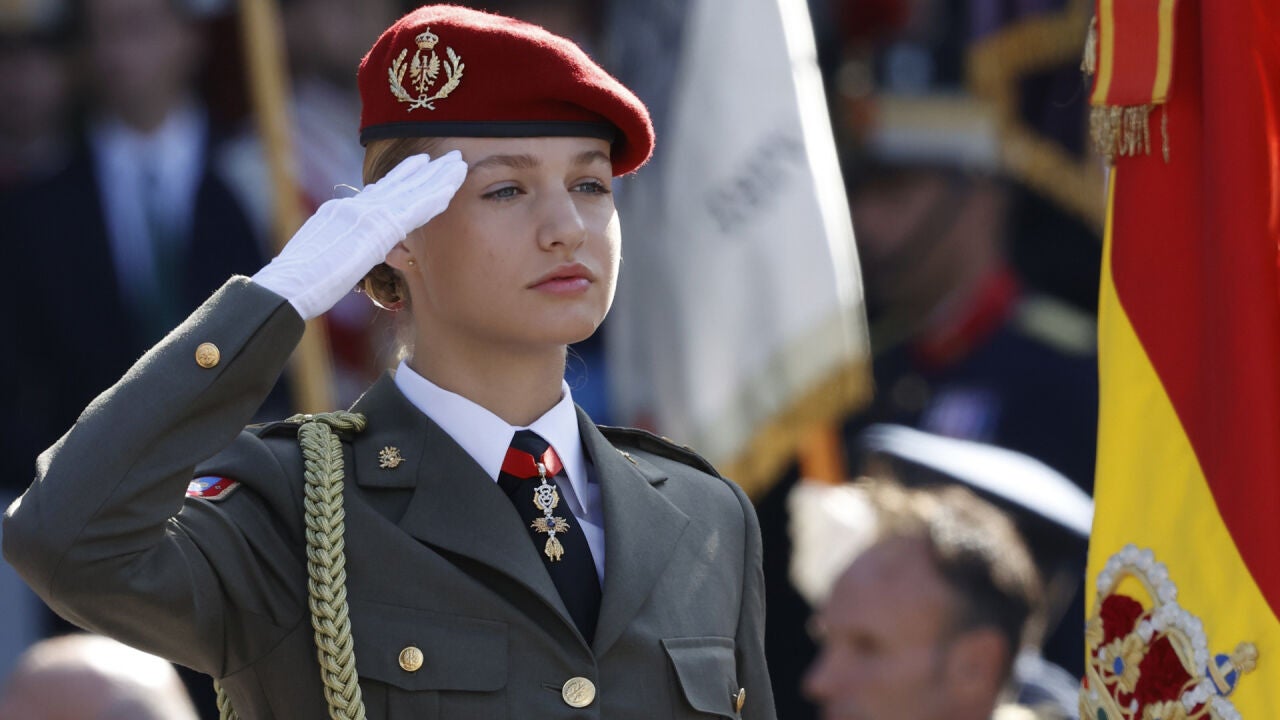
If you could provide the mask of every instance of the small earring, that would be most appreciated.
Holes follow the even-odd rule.
[[[412,266],[416,266],[416,261],[411,258],[407,260],[407,265]]]

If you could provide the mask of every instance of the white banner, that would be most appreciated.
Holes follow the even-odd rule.
[[[673,63],[669,99],[655,99],[668,113],[660,120],[656,160],[625,185],[620,200],[624,232],[622,279],[607,335],[614,416],[624,424],[640,424],[691,445],[750,490],[758,491],[774,477],[808,427],[832,421],[853,409],[869,389],[865,315],[852,228],[817,64],[812,30],[804,0],[693,0],[686,13],[680,57],[652,57],[651,62]]]

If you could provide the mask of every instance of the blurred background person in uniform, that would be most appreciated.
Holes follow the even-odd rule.
[[[82,128],[64,164],[47,178],[12,186],[0,194],[0,220],[10,257],[22,271],[4,291],[3,395],[14,410],[5,414],[4,483],[18,488],[33,476],[35,454],[50,444],[100,388],[104,387],[230,274],[251,272],[265,261],[259,239],[220,170],[222,129],[212,124],[197,85],[205,60],[202,20],[183,0],[75,0],[70,6],[71,27],[64,39],[77,64],[72,96],[82,107]]]
[[[198,717],[173,667],[166,661],[104,637],[86,634],[72,634],[39,642],[25,652],[14,671],[6,678],[0,698],[0,718],[18,720],[194,720]]]
[[[54,46],[67,52],[69,86],[66,91],[76,115],[66,153],[48,156],[57,161],[0,190],[0,220],[9,259],[20,272],[0,292],[0,332],[7,341],[0,351],[0,396],[6,399],[0,455],[0,490],[14,496],[34,477],[38,452],[54,443],[83,407],[232,273],[251,273],[265,262],[263,248],[225,167],[224,141],[239,128],[219,124],[202,98],[202,81],[209,63],[206,8],[189,0],[69,0]],[[38,603],[35,611],[21,620],[27,641],[65,627]],[[287,415],[282,392],[264,415]],[[16,589],[17,609],[29,603],[31,597]],[[208,695],[207,680],[192,678],[193,687]],[[38,82],[39,77],[26,77],[19,84]],[[5,566],[0,581],[11,574]]]
[[[883,471],[878,478],[844,486],[800,485],[793,500],[798,532],[810,534],[797,545],[805,554],[797,581],[818,608],[810,625],[822,648],[803,681],[805,694],[819,706],[822,718],[983,720],[1023,715],[1041,718],[1074,718],[1074,680],[1064,672],[1049,675],[1041,664],[1029,669],[1044,620],[1041,588],[1034,563],[1014,523],[1002,511],[959,484],[907,489]],[[826,529],[819,538],[812,529]]]
[[[1087,492],[1092,486],[1096,414],[1095,297],[1097,290],[1098,229],[1073,195],[1049,196],[1023,168],[1018,153],[1042,152],[1044,163],[1082,152],[1087,131],[1078,69],[1079,47],[1043,73],[1020,77],[1028,64],[1013,53],[1019,22],[1002,20],[997,3],[971,0],[962,3],[918,2],[897,30],[852,45],[835,79],[846,138],[850,203],[866,284],[877,393],[873,404],[853,422],[853,434],[870,422],[896,422],[943,435],[995,444],[1029,454],[1065,474]],[[1035,5],[1058,8],[1056,21],[1068,28],[1078,17],[1081,44],[1089,17],[1069,3],[1042,2]],[[1096,176],[1095,197],[1101,200],[1101,173],[1082,157],[1084,179]],[[1036,146],[1009,149],[1031,129],[1038,131]],[[1050,22],[1055,13],[1047,11],[1017,19]],[[1064,187],[1082,180],[1064,171],[1058,182]],[[1011,66],[993,80],[995,60]],[[1018,115],[1006,117],[1008,103],[1017,103]],[[1075,83],[1058,81],[1064,71]]]
[[[1087,154],[1086,95],[1078,69],[1091,9],[1087,3],[1068,0],[1033,2],[847,0],[833,4],[831,19],[839,47],[827,78],[866,293],[874,391],[870,404],[847,418],[842,431],[846,467],[856,469],[865,463],[861,434],[872,423],[897,423],[932,433],[1012,449],[1047,464],[1086,494],[1092,491],[1096,437],[1097,392],[1095,319],[1103,191],[1101,165]],[[768,636],[780,713],[802,720],[814,712],[799,696],[799,671],[784,678],[785,669],[805,666],[815,650],[801,627],[811,608],[786,581],[792,556],[786,531],[785,499],[800,473],[793,469],[758,503],[765,541],[770,613]],[[1083,617],[1083,595],[1077,591],[1079,607],[1062,611],[1066,619],[1047,641],[1045,655],[1072,673],[1083,672],[1082,637],[1074,618]],[[1072,543],[1079,568],[1084,566],[1085,544]],[[1028,537],[1034,554],[1041,540]]]

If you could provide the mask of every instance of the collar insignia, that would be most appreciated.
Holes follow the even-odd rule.
[[[379,453],[379,468],[386,469],[393,469],[399,466],[403,462],[403,458],[400,453],[399,449],[393,446],[385,446]]]

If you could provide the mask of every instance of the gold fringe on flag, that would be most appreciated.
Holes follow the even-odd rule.
[[[1090,135],[1097,151],[1109,165],[1113,165],[1116,156],[1133,156],[1150,153],[1150,139],[1149,116],[1155,106],[1151,104],[1135,106],[1096,106],[1090,109]],[[1098,23],[1096,15],[1091,18],[1080,67],[1085,76],[1096,75],[1098,59]],[[1167,115],[1162,106],[1161,119],[1162,153],[1166,164],[1170,157]]]
[[[1117,106],[1104,106],[1092,108],[1090,122],[1092,139],[1098,152],[1104,157],[1109,164],[1113,164],[1116,156],[1133,156],[1150,153],[1150,141],[1149,116],[1155,105],[1149,104],[1129,107]],[[1168,158],[1166,131],[1164,145],[1166,162]],[[1168,126],[1162,126],[1162,131]]]

